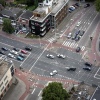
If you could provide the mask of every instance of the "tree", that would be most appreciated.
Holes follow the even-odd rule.
[[[3,31],[4,31],[10,34],[14,32],[14,29],[12,25],[11,26],[11,22],[10,19],[4,19],[3,26]]]
[[[95,3],[96,9],[99,13],[100,11],[100,0],[96,0]]]
[[[0,4],[2,4],[2,6],[5,6],[6,4],[5,0],[0,0]]]
[[[43,89],[42,98],[42,100],[68,100],[68,99],[70,96],[64,88],[63,90],[63,87],[61,83],[53,82],[51,83],[49,83],[49,85]]]

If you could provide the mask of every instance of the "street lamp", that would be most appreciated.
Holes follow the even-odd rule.
[[[39,40],[40,46],[41,48],[41,44],[40,35],[37,36],[39,36]]]

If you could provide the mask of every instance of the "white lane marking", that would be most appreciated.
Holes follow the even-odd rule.
[[[34,64],[33,65],[29,70],[30,72],[32,69],[38,61],[43,54],[49,46],[51,43],[49,43],[46,47],[38,57]]]
[[[33,94],[35,91],[35,87],[34,89],[31,94]]]
[[[85,51],[82,57],[83,60],[84,57],[88,52],[89,51]]]
[[[15,47],[13,46],[0,42],[0,43],[11,47]]]
[[[91,100],[92,100],[95,93],[98,89],[98,87],[97,87],[94,92],[90,99]]]
[[[95,79],[98,72],[99,72],[100,68],[99,68],[95,74],[94,77]],[[98,78],[97,77],[97,79],[98,79]]]
[[[81,50],[83,51],[85,48],[85,46],[82,46]]]
[[[39,97],[41,94],[42,90],[41,90],[38,95]]]
[[[28,52],[30,53],[20,65],[21,67],[22,65],[30,55],[32,53]]]

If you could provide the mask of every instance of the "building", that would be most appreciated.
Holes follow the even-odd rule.
[[[9,89],[12,84],[12,79],[14,75],[14,66],[12,62],[7,62],[9,61],[5,60],[5,56],[1,56],[0,59],[0,100],[2,100],[2,99],[6,93],[8,89]]]
[[[32,34],[43,36],[52,28],[53,28],[55,29],[67,15],[68,3],[69,0],[44,0],[43,3],[39,3],[39,6],[33,11],[33,15],[30,19],[29,24],[30,29]]]

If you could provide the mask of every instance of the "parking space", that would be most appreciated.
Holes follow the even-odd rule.
[[[100,79],[100,67],[95,74],[94,77],[94,78],[99,79]]]

